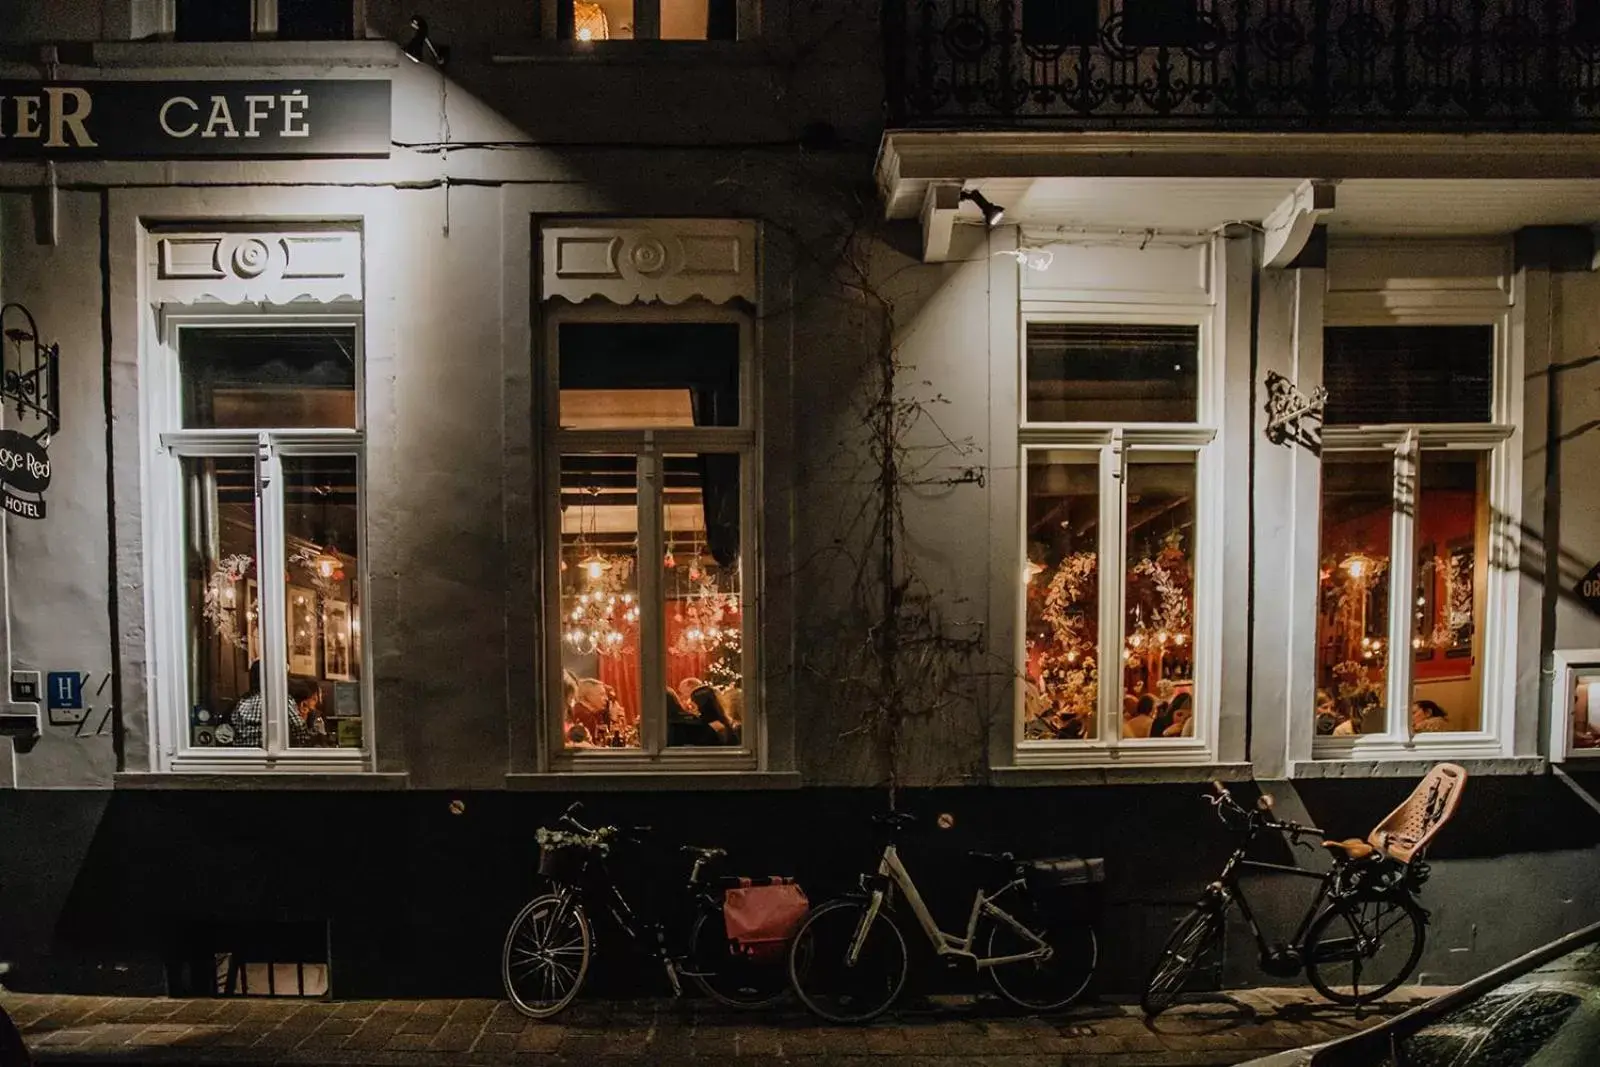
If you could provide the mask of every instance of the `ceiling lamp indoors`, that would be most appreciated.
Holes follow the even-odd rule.
[[[959,201],[970,201],[980,210],[987,228],[992,229],[998,226],[1004,218],[1005,209],[988,200],[982,193],[975,189],[964,190],[959,195]]]
[[[608,40],[610,36],[608,19],[600,4],[591,0],[574,0],[574,35],[577,40],[584,41]]]

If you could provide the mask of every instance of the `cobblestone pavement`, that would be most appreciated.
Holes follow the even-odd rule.
[[[1092,1065],[1096,1067],[1213,1067],[1333,1038],[1374,1024],[1438,990],[1409,990],[1364,1015],[1321,1002],[1305,989],[1256,989],[1184,1005],[1148,1025],[1135,1007],[1101,1002],[1083,1005],[1047,1019],[1017,1016],[986,1000],[938,997],[867,1028],[821,1026],[794,1006],[750,1014],[722,1010],[698,1001],[581,1002],[553,1022],[536,1022],[519,1016],[508,1003],[485,1000],[302,1002],[278,1000],[183,1000],[4,994],[0,999],[22,1029],[41,1065],[138,1064],[207,1067],[315,1067],[500,1067],[504,1065],[582,1064],[586,1067],[744,1062],[802,1065],[1016,1067],[1024,1065]]]

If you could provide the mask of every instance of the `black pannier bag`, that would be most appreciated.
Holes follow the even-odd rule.
[[[1085,888],[1104,881],[1104,858],[1085,858],[1073,856],[1032,860],[1025,864],[1025,877],[1030,891],[1039,895],[1060,893],[1064,891]]]

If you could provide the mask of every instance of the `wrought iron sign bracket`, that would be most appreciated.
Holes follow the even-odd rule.
[[[1324,410],[1328,395],[1326,388],[1319,386],[1308,395],[1300,390],[1289,378],[1275,371],[1268,371],[1265,383],[1267,391],[1266,408],[1267,425],[1265,431],[1268,440],[1275,444],[1300,444],[1315,455],[1321,455],[1321,429]]]
[[[0,332],[11,345],[11,351],[5,354],[0,372],[0,403],[14,405],[19,418],[41,420],[44,426],[28,435],[44,446],[60,428],[59,387],[59,344],[43,344],[35,319],[30,312],[18,302],[0,305]]]

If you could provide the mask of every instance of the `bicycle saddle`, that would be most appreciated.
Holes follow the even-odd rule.
[[[918,821],[916,817],[906,812],[889,812],[873,816],[872,820],[875,824],[885,826],[895,830],[902,829],[913,825]]]
[[[727,853],[725,849],[714,847],[702,847],[690,845],[685,845],[680,848],[683,853],[692,855],[699,859],[708,860],[725,857]]]
[[[1377,850],[1365,841],[1358,839],[1347,839],[1342,841],[1326,840],[1322,842],[1323,847],[1336,857],[1343,857],[1352,861],[1364,861],[1372,859],[1380,855]]]

